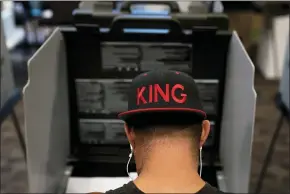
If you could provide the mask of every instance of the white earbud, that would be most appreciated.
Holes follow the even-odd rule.
[[[133,152],[133,148],[131,144],[130,145],[131,154],[130,152],[129,157],[131,157]]]
[[[129,155],[129,159],[127,163],[127,168],[126,166],[127,173],[130,179],[133,181],[133,178],[130,176],[129,171],[129,167],[130,161],[133,155],[133,148],[131,144],[130,145],[130,149],[131,151]]]
[[[200,167],[199,172],[200,178],[202,174],[202,147],[200,147],[199,154],[199,163]]]

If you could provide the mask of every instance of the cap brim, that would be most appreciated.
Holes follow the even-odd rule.
[[[138,119],[143,116],[148,118],[148,115],[153,115],[155,118],[157,113],[157,115],[167,114],[169,113],[172,115],[173,113],[176,117],[180,116],[179,113],[181,113],[184,115],[192,116],[193,117],[187,118],[191,119],[194,117],[195,120],[199,120],[201,121],[205,119],[206,119],[206,114],[204,111],[196,109],[188,108],[149,108],[145,109],[140,109],[132,110],[120,113],[118,116],[120,119],[125,121],[126,123],[130,118],[130,120],[134,120],[135,116],[137,118],[138,116]]]

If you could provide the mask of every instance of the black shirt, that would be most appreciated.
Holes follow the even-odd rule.
[[[110,190],[105,193],[108,194],[145,194],[145,193],[138,189],[135,184],[132,181],[126,184],[121,187],[114,190]],[[201,190],[196,193],[197,194],[221,194],[224,192],[219,191],[215,188],[211,186],[208,184],[206,184]]]

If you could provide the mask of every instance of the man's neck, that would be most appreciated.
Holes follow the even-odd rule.
[[[157,192],[170,192],[176,190],[180,192],[181,190],[184,192],[191,192],[191,193],[199,191],[205,184],[198,174],[198,165],[190,151],[184,150],[179,152],[167,150],[162,152],[156,151],[151,152],[150,156],[146,159],[145,163],[139,176],[134,182],[138,188],[144,191],[148,192],[152,191]]]

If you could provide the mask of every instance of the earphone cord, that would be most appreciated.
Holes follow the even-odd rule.
[[[199,161],[200,167],[199,174],[201,178],[202,172],[202,149],[200,149],[199,156]]]
[[[131,180],[133,181],[133,180],[130,175],[129,172],[129,167],[130,161],[132,157],[132,152],[129,156],[129,160],[128,160],[126,168],[127,172],[128,175]]]

